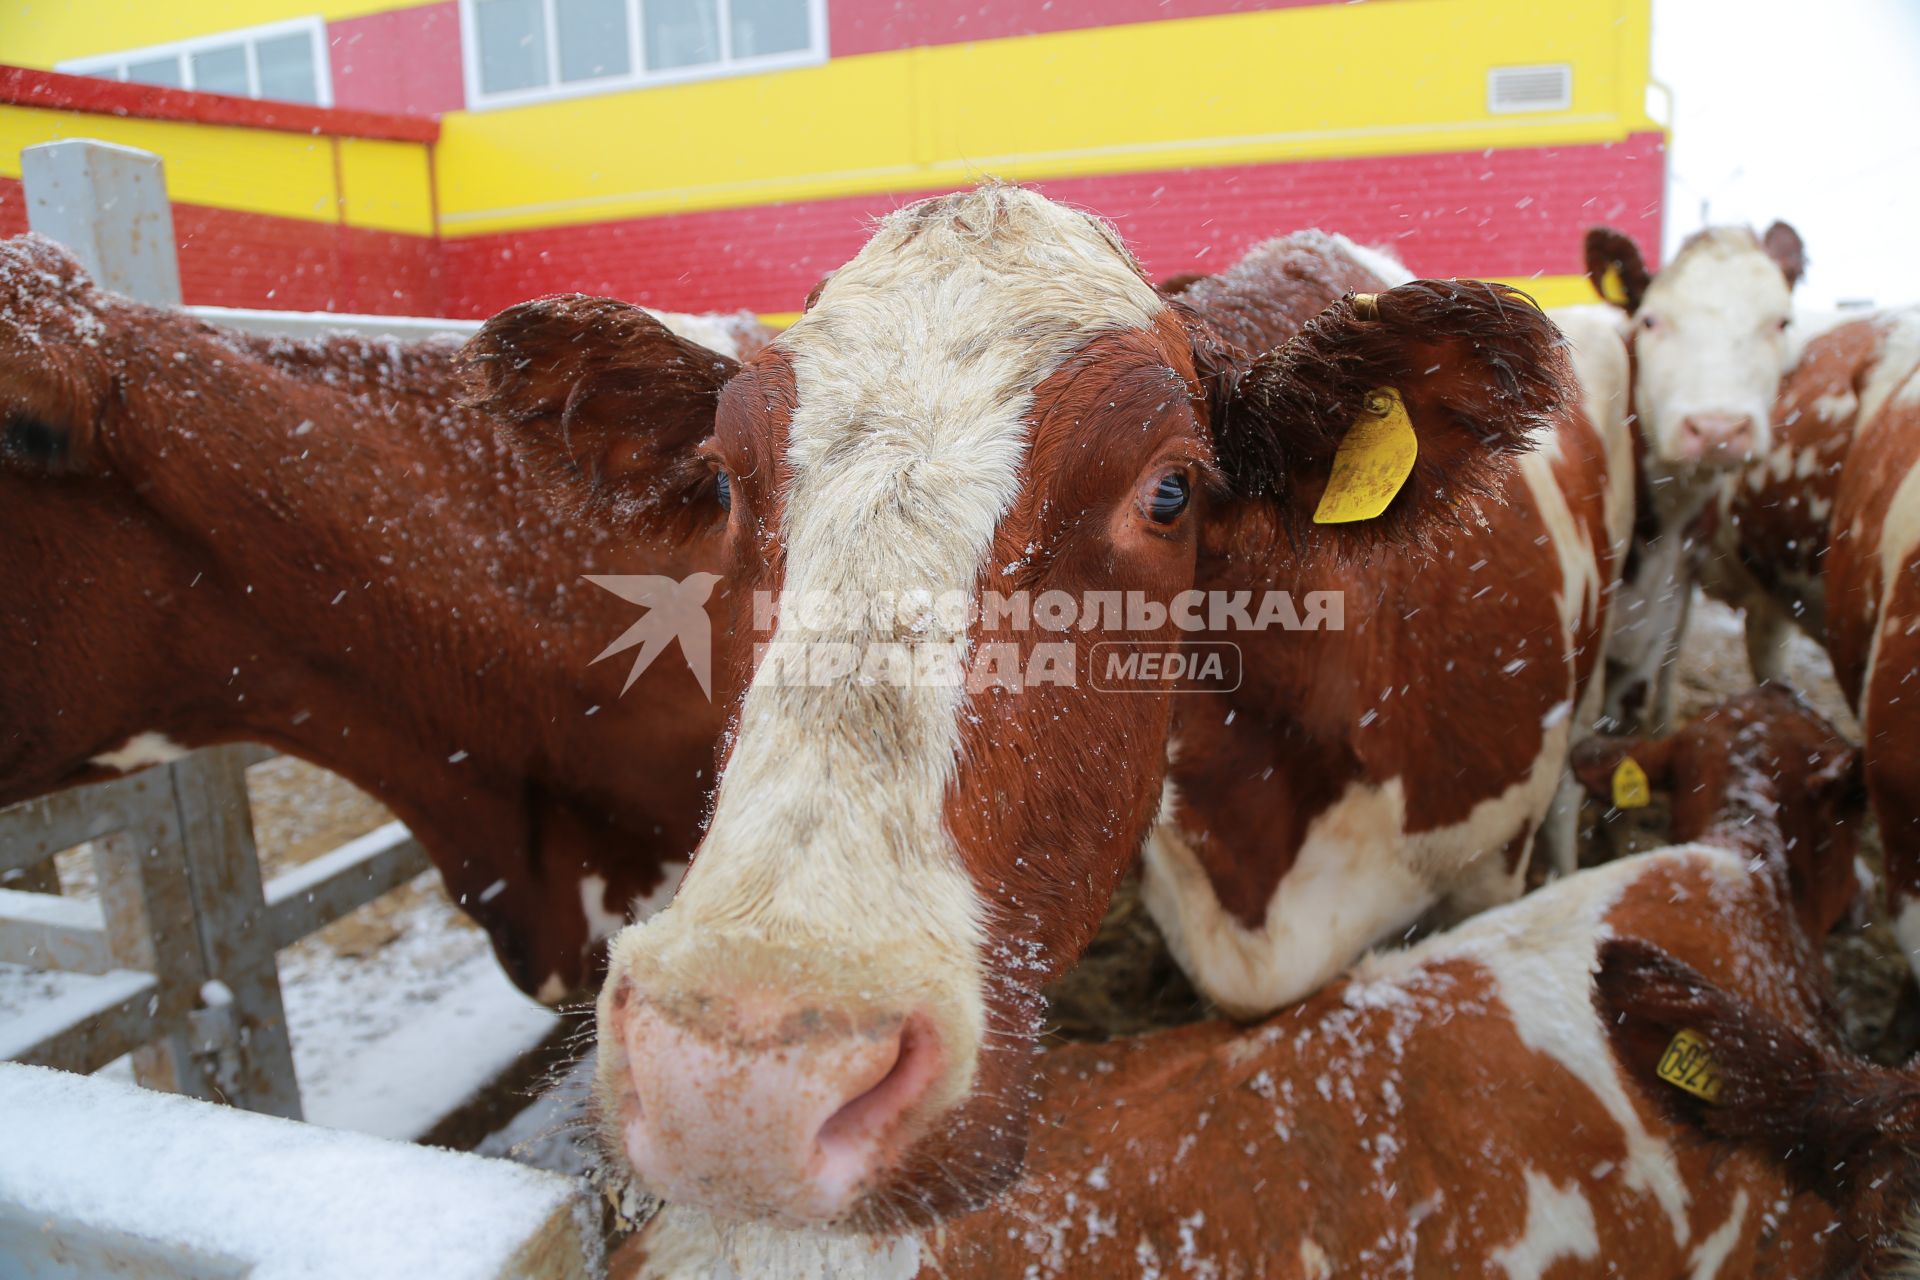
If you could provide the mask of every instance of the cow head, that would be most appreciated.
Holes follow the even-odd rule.
[[[1772,403],[1789,359],[1790,292],[1804,271],[1804,253],[1798,236],[1789,225],[1777,221],[1761,238],[1744,228],[1712,228],[1694,235],[1657,275],[1650,275],[1633,240],[1610,228],[1592,228],[1586,237],[1586,269],[1598,292],[1630,317],[1629,341],[1636,359],[1634,405],[1647,446],[1649,467],[1671,475],[1719,472],[1745,463],[1768,449]]]
[[[1706,839],[1729,840],[1783,861],[1792,899],[1810,938],[1823,938],[1851,904],[1855,894],[1854,851],[1867,804],[1858,751],[1792,688],[1766,683],[1711,708],[1680,729],[1664,736],[1593,737],[1576,746],[1569,761],[1575,777],[1597,800],[1616,802],[1616,777],[1628,759],[1643,772],[1650,787],[1671,795],[1669,840],[1676,844]]]
[[[1534,306],[1497,285],[1425,282],[1338,302],[1284,348],[1254,357],[1226,349],[1190,311],[1157,293],[1106,225],[1016,187],[990,186],[896,211],[791,329],[730,379],[675,389],[689,420],[670,433],[618,429],[623,359],[654,365],[666,336],[615,304],[576,298],[529,304],[494,318],[472,342],[495,408],[536,452],[569,456],[568,472],[644,527],[724,524],[736,582],[778,594],[778,614],[738,618],[730,669],[737,706],[711,825],[671,909],[617,938],[601,1001],[597,1101],[609,1154],[662,1196],[732,1215],[869,1230],[906,1225],[981,1202],[1018,1170],[1040,986],[1076,961],[1148,830],[1160,800],[1172,696],[1164,688],[1110,695],[1057,675],[1086,670],[1098,632],[1046,629],[1045,598],[1135,592],[1163,604],[1194,585],[1210,522],[1254,520],[1275,557],[1305,531],[1339,444],[1383,386],[1398,389],[1420,438],[1419,465],[1381,521],[1345,527],[1352,546],[1390,553],[1495,474],[1562,394],[1555,331]],[[995,651],[1031,677],[1018,688],[979,678],[978,656]],[[981,604],[991,592],[1036,600],[1033,625]],[[1164,617],[1134,637],[1171,641]]]

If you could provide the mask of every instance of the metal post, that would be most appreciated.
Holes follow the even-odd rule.
[[[274,938],[264,894],[244,775],[244,747],[225,747],[197,752],[170,765],[202,959],[207,976],[225,986],[224,1001],[210,1001],[198,1017],[217,1053],[216,1080],[227,1101],[250,1110],[299,1120],[303,1115],[277,968]]]
[[[89,139],[74,139],[23,148],[21,162],[30,228],[64,245],[75,254],[98,285],[124,296],[158,306],[179,306],[182,300],[172,220],[161,157],[145,151]]]

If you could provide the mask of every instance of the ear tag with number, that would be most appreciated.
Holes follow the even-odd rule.
[[[1647,807],[1651,802],[1649,779],[1643,768],[1631,756],[1623,757],[1613,773],[1611,786],[1613,807],[1624,810]]]
[[[1606,268],[1600,281],[1599,292],[1604,300],[1625,309],[1631,305],[1619,264],[1611,263]]]
[[[1382,387],[1367,394],[1363,415],[1354,423],[1336,451],[1328,482],[1312,519],[1319,524],[1352,522],[1371,519],[1381,514],[1406,482],[1417,458],[1417,439],[1400,393],[1394,387]]]
[[[1689,1030],[1682,1030],[1676,1033],[1657,1066],[1656,1073],[1661,1079],[1710,1103],[1717,1102],[1722,1090],[1723,1074],[1714,1059],[1704,1038]]]

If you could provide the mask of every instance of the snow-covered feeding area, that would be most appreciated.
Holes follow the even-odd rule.
[[[6,1116],[6,1140],[0,1143],[0,1255],[33,1276],[246,1276],[253,1280],[334,1277],[457,1280],[466,1277],[582,1278],[598,1267],[596,1210],[577,1182],[508,1163],[345,1134],[77,1075],[0,1063],[0,1115]]]
[[[390,1138],[416,1138],[547,1038],[559,1024],[558,1015],[520,994],[500,970],[483,934],[466,924],[440,891],[436,874],[428,873],[410,883],[417,902],[387,917],[395,936],[371,954],[349,963],[322,939],[310,939],[279,953],[280,974],[306,1119],[317,1124]],[[110,980],[0,964],[0,1021],[23,1019],[53,998]],[[124,1058],[102,1072],[111,1078],[132,1079]]]
[[[280,954],[280,972],[306,1117],[312,1123],[392,1138],[414,1138],[544,1040],[558,1025],[558,1015],[522,995],[503,974],[482,933],[464,925],[438,888],[437,876],[429,872],[413,881],[422,901],[391,917],[398,936],[372,954],[349,965],[324,944],[292,947]]]

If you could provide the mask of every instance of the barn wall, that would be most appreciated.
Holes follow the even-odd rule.
[[[892,0],[826,0],[832,56],[820,65],[488,110],[461,108],[457,0],[395,6],[366,0],[130,6],[119,0],[81,0],[49,10],[36,2],[30,53],[49,60],[97,52],[103,16],[114,20],[113,48],[318,11],[328,21],[336,112],[65,78],[60,103],[1,93],[0,231],[24,225],[16,188],[18,147],[63,136],[95,136],[156,150],[167,160],[190,302],[482,316],[531,294],[581,288],[682,310],[745,307],[780,318],[862,242],[871,218],[904,201],[995,175],[1025,181],[1114,218],[1156,275],[1220,267],[1263,236],[1317,224],[1395,249],[1418,273],[1483,275],[1524,282],[1547,304],[1587,300],[1578,240],[1590,222],[1614,222],[1657,255],[1665,172],[1665,129],[1647,113],[1650,0],[1380,0],[1360,5],[1303,0],[982,0],[961,22]],[[1494,115],[1485,101],[1489,68],[1551,62],[1573,67],[1573,100],[1566,111]],[[130,110],[107,91],[143,95]]]
[[[860,54],[790,71],[446,116],[437,161],[452,308],[480,315],[532,288],[607,290],[670,308],[737,306],[789,314],[817,277],[858,246],[868,217],[918,194],[955,188],[989,174],[1029,181],[1116,218],[1156,272],[1220,266],[1255,239],[1315,222],[1390,245],[1419,272],[1551,277],[1540,288],[1549,302],[1590,297],[1580,273],[1579,236],[1590,221],[1619,220],[1653,252],[1658,246],[1665,135],[1647,114],[1648,0],[1392,0],[1359,6],[1316,4],[1097,27],[1074,26],[1081,4],[1061,5],[1069,30]],[[1490,67],[1547,62],[1573,65],[1573,101],[1568,111],[1496,116],[1486,108]],[[835,31],[879,0],[828,0]],[[1055,11],[1008,1],[979,20]],[[901,11],[884,43],[915,37],[914,19]],[[1176,0],[1171,13],[1223,6]]]

